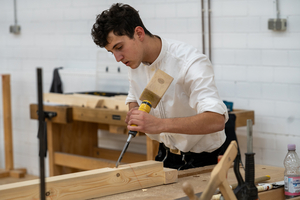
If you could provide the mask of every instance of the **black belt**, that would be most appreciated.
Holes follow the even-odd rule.
[[[188,163],[185,159],[185,156],[188,155],[196,154],[195,153],[188,151],[190,152],[186,152],[180,151],[180,154],[182,156],[182,160],[184,163],[183,165],[178,168],[178,171],[182,168],[189,164],[190,164],[192,163]],[[167,158],[169,153],[174,154],[176,153],[172,153],[170,148],[166,146],[163,144],[163,146],[166,150],[166,155],[164,159],[161,161],[164,162]],[[188,162],[193,162],[193,160],[192,160]],[[179,155],[179,154],[175,154],[178,155]]]

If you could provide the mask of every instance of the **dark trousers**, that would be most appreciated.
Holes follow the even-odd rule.
[[[218,163],[218,156],[224,154],[231,141],[236,140],[237,142],[237,139],[235,131],[235,126],[236,116],[233,114],[229,114],[229,119],[225,125],[225,128],[226,140],[222,146],[218,149],[210,153],[206,152],[198,153],[194,153],[190,152],[186,153],[181,152],[181,154],[185,154],[185,158],[184,156],[185,161],[181,160],[183,159],[183,155],[171,154],[169,150],[168,155],[164,162],[164,167],[172,168],[181,170],[184,169],[207,166],[208,165],[213,165]],[[167,147],[162,143],[160,143],[159,148],[158,154],[155,158],[156,161],[163,161],[166,155],[166,153]]]
[[[164,165],[164,167],[176,169],[181,170],[198,167],[202,167],[204,166],[217,164],[218,160],[218,156],[221,149],[221,148],[218,149],[210,153],[206,152],[199,153],[187,152],[188,153],[181,152],[181,155],[174,154],[169,151],[167,147],[162,143],[160,143],[159,148],[158,154],[155,158],[156,161],[162,161],[164,160]],[[167,150],[168,152],[168,156],[166,158],[166,153]]]

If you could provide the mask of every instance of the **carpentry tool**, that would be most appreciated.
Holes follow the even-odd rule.
[[[135,137],[137,133],[137,131],[133,131],[131,129],[128,133],[128,135],[129,135],[125,145],[116,164],[116,169],[118,166],[120,161],[122,160],[123,156],[125,153],[128,147],[131,140],[131,139]],[[152,105],[150,101],[144,100],[140,106],[138,110],[139,110],[149,113],[151,109]],[[133,124],[133,125],[130,126],[137,126]]]
[[[174,78],[162,71],[163,70],[158,69],[151,79],[142,93],[140,97],[140,99],[142,102],[139,108],[139,110],[149,113],[151,109],[151,107],[156,108],[156,107],[170,85]],[[129,135],[125,145],[116,164],[116,168],[118,167],[127,149],[132,138],[136,136],[137,132],[138,131],[129,131],[128,133]],[[131,126],[135,126],[137,125],[133,125]]]
[[[254,157],[255,153],[252,152],[253,147],[252,142],[252,120],[248,119],[247,122],[247,153],[245,153],[246,166],[245,169],[245,181],[243,181],[243,179],[240,174],[239,169],[240,157],[240,153],[237,155],[234,166],[234,170],[236,177],[238,181],[238,185],[235,189],[234,192],[236,196],[239,200],[257,200],[258,198],[258,192],[257,188],[254,183],[255,172],[255,168]]]
[[[258,200],[258,192],[257,188],[254,183],[255,172],[254,171],[255,167],[254,160],[254,154],[256,154],[252,152],[252,120],[247,120],[247,129],[248,153],[245,154],[246,156],[245,182],[243,179],[239,171],[239,165],[241,157],[238,148],[236,141],[232,141],[228,147],[225,153],[220,161],[212,171],[210,180],[205,190],[201,195],[199,199],[194,193],[191,185],[187,184],[183,184],[183,189],[189,198],[195,200],[204,200],[211,199],[217,188],[219,184],[219,188],[225,200]],[[234,172],[238,181],[238,185],[233,192],[228,183],[226,179],[226,175],[229,168],[234,159]]]
[[[186,183],[183,184],[183,189],[184,191],[190,199],[195,200],[206,200],[211,199],[211,198],[219,186],[219,188],[222,194],[226,200],[238,200],[233,192],[233,191],[229,186],[226,176],[227,172],[235,158],[237,154],[238,150],[237,142],[235,141],[231,141],[231,142],[222,158],[218,164],[216,166],[211,173],[211,177],[206,188],[199,198],[195,195],[192,187],[190,184]]]

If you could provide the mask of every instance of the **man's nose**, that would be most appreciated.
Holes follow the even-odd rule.
[[[122,54],[118,53],[119,52],[114,52],[114,55],[117,62],[120,62],[123,58]]]

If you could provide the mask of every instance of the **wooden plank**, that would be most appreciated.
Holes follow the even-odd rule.
[[[250,110],[246,110],[234,109],[231,113],[236,115],[236,120],[235,125],[236,127],[247,126],[247,119],[251,119],[254,125],[255,123],[254,111]]]
[[[109,98],[107,97],[100,96],[81,94],[66,94],[48,93],[44,93],[43,97],[45,102],[56,103],[64,105],[75,106],[77,106],[91,108],[101,107],[102,101],[104,99]]]
[[[8,170],[1,170],[0,168],[0,178],[3,178],[11,176],[10,175]]]
[[[166,184],[173,183],[178,181],[178,170],[174,169],[166,168],[164,168],[165,177],[164,184]]]
[[[260,192],[258,194],[260,200],[285,200],[284,192],[284,188],[279,188],[277,189],[273,189],[268,191]]]
[[[25,175],[24,171],[20,170],[12,170],[9,172],[11,177],[16,178],[24,178],[25,176]]]
[[[112,97],[108,98],[110,99],[104,99],[100,108],[105,108],[114,110],[125,111],[127,112],[128,111],[128,107],[125,103],[125,99],[118,98]]]
[[[94,123],[83,122],[77,121],[73,121],[73,123],[66,124],[62,124],[47,122],[48,143],[49,155],[49,162],[50,176],[54,176],[68,173],[72,173],[80,171],[80,170],[74,168],[66,167],[62,167],[55,164],[55,160],[54,155],[55,152],[60,152],[79,155],[84,156],[93,157],[93,148],[97,146],[98,141],[97,132],[98,128],[98,124]]]
[[[119,168],[105,168],[58,176],[46,178],[46,196],[52,200],[59,199],[63,200],[66,199],[86,199],[93,198],[140,189],[141,189],[164,184],[164,175],[165,175],[162,162],[148,161],[125,165],[120,165]],[[28,199],[35,200],[39,199],[39,180],[32,180],[12,184],[8,184],[0,186],[1,199]]]
[[[2,92],[3,110],[3,114],[4,134],[4,139],[5,159],[5,169],[7,170],[11,170],[14,168],[13,155],[13,144],[12,127],[12,123],[11,102],[11,96],[10,79],[10,75],[8,74],[3,74],[2,77]]]
[[[151,140],[148,136],[147,139],[147,160],[155,160],[155,158],[158,152],[159,146],[159,142],[158,142],[154,140]]]
[[[217,165],[211,165],[207,166],[195,168],[184,170],[180,170],[178,173],[178,178],[181,178],[189,176],[197,175],[206,173],[210,173],[214,168]]]
[[[95,147],[94,149],[94,153],[93,157],[112,160],[117,161],[122,151],[116,150],[107,149]],[[124,155],[122,161],[122,163],[133,163],[137,162],[146,161],[146,155],[144,154],[135,153],[129,152],[127,151]]]
[[[73,107],[73,120],[98,123],[103,123],[113,125],[117,125],[128,126],[125,122],[125,117],[126,119],[127,112],[101,108],[95,108],[97,109],[78,107]]]
[[[147,100],[151,102],[153,108],[156,108],[160,100],[165,93],[168,88],[173,80],[173,77],[172,77],[166,73],[159,69],[158,69],[151,79],[142,93],[140,97],[140,101]]]
[[[72,121],[72,107],[68,106],[50,106],[44,105],[43,107],[44,111],[56,112],[57,114],[57,116],[52,118],[51,121],[57,123],[63,123],[61,124],[71,123]],[[37,113],[38,109],[38,105],[36,104],[30,104],[30,118],[33,119],[38,119],[38,115]]]
[[[102,168],[107,167],[114,167],[116,162],[115,161],[102,159],[93,158],[85,156],[80,156],[72,154],[57,152],[55,152],[54,155],[54,160],[56,165],[66,166],[68,167],[80,169],[85,170],[89,170]]]
[[[127,126],[110,125],[109,126],[109,131],[110,133],[121,134],[126,134],[128,131]]]
[[[55,151],[61,151],[61,137],[60,130],[61,125],[51,122],[53,121],[48,121],[47,124],[47,141],[48,147],[49,165],[49,175],[52,176],[59,175],[63,173],[62,168],[61,166],[55,165],[54,160],[54,155]]]

